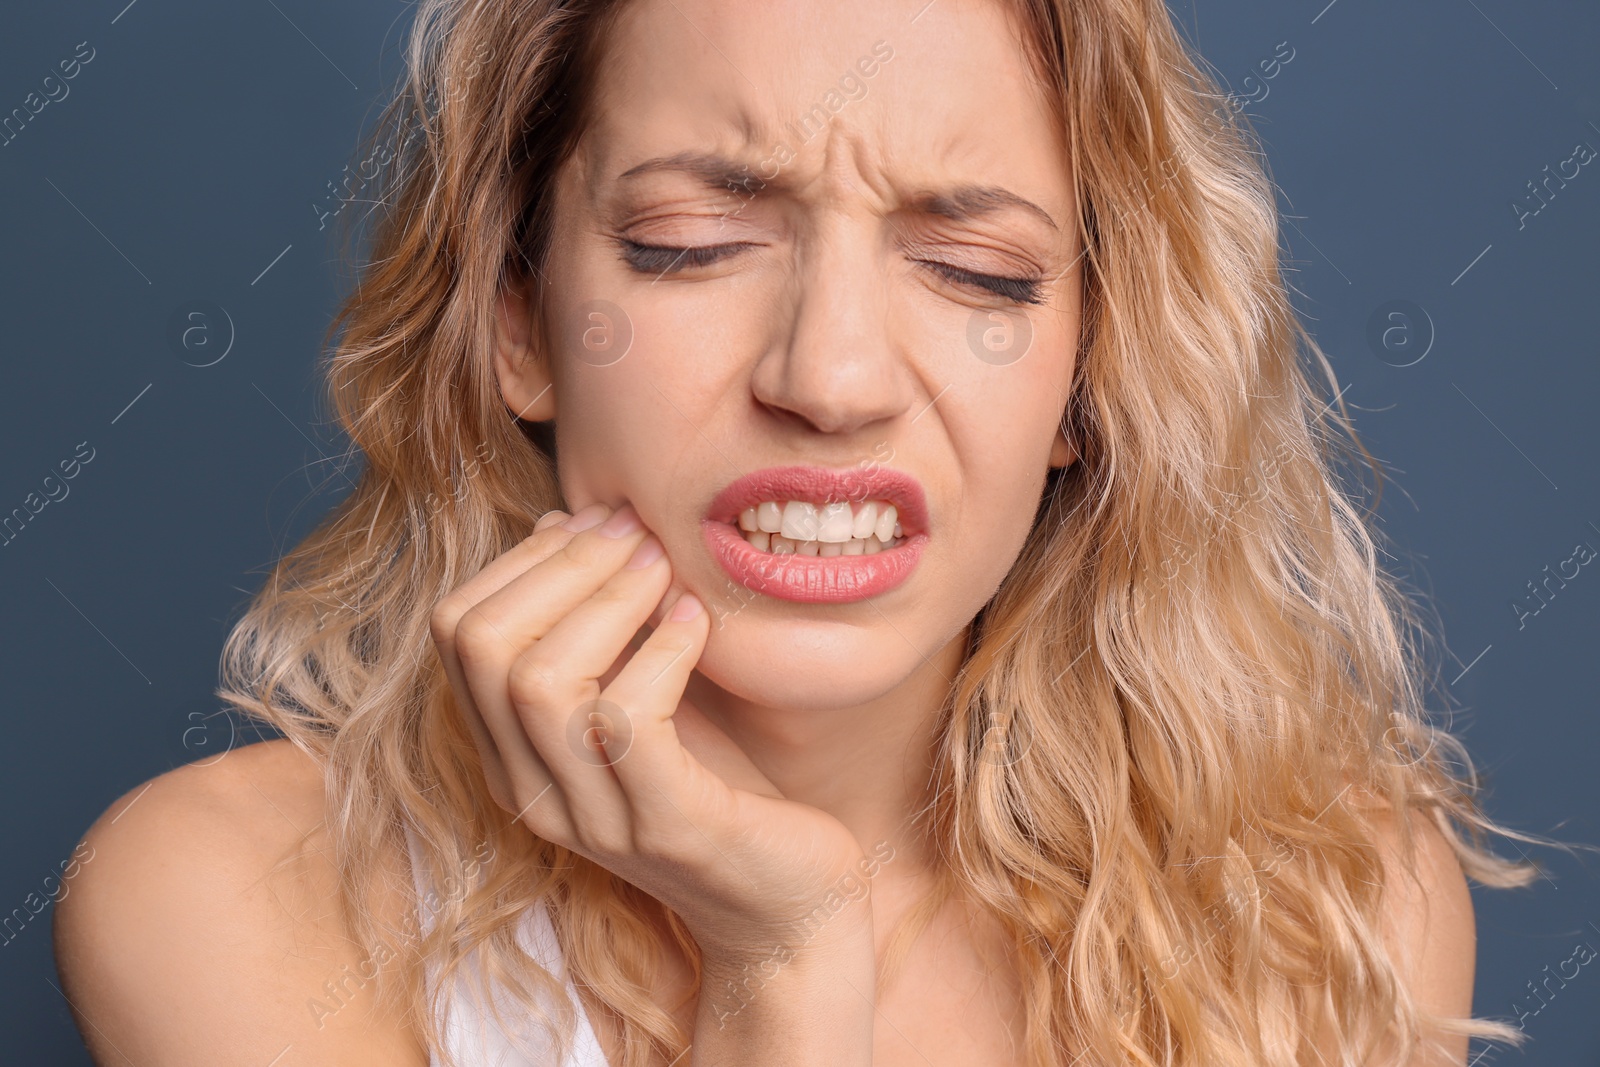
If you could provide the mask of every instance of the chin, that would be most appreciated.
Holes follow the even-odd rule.
[[[846,623],[798,622],[781,618],[757,619],[752,609],[723,619],[721,629],[714,625],[696,671],[709,681],[735,697],[765,706],[806,711],[820,711],[856,706],[873,701],[901,684],[923,663],[922,658],[883,618],[867,629]]]

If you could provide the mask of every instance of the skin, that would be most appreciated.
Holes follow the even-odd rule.
[[[696,990],[682,961],[669,959],[654,995],[695,1033],[693,1064],[1020,1064],[1021,991],[992,924],[954,901],[914,945],[901,979],[875,998],[876,960],[896,922],[929,885],[930,861],[902,827],[925,798],[935,714],[964,655],[971,622],[1021,550],[1048,469],[1074,460],[1059,425],[1079,337],[1082,289],[1070,178],[1056,123],[1027,72],[1017,32],[994,3],[886,4],[636,0],[623,15],[600,80],[595,122],[556,180],[556,229],[547,285],[511,284],[500,296],[494,369],[507,407],[527,419],[557,419],[562,492],[589,527],[560,513],[437,605],[431,634],[476,739],[496,801],[537,833],[579,851],[657,896],[681,915],[704,951],[706,982]],[[56,913],[64,987],[99,1063],[269,1063],[289,1045],[296,1064],[425,1064],[416,1035],[359,996],[317,1028],[304,1002],[358,960],[333,913],[321,775],[311,758],[273,741],[166,774],[112,806],[87,836],[96,851]],[[698,532],[709,501],[729,481],[759,467],[798,462],[845,468],[877,461],[915,475],[927,491],[932,539],[911,578],[870,602],[807,606],[732,590]],[[1422,995],[1443,1012],[1470,1006],[1472,914],[1460,868],[1433,851],[1418,894],[1394,896],[1388,929],[1415,961]],[[717,992],[769,949],[880,841],[896,849],[861,900],[843,908],[742,1010],[729,1015]],[[765,176],[779,140],[795,151],[749,199],[670,170],[619,178],[644,160],[693,150],[740,159]],[[817,102],[881,39],[895,50],[824,131],[802,143],[784,125]],[[600,298],[624,310],[633,340],[623,359],[598,367],[576,343],[587,301]],[[1025,313],[1033,333],[1026,356],[1004,365],[977,357],[966,339],[974,315]],[[629,266],[618,240],[676,247],[739,244],[725,259],[669,274]],[[967,184],[1005,187],[1054,219],[1010,206],[953,220],[925,198]],[[567,729],[596,696],[622,708],[605,740],[610,765],[579,758]],[[1020,304],[972,283],[971,275],[1038,278],[1039,303]],[[407,874],[398,856],[384,916],[405,915]],[[651,541],[665,554],[637,570],[625,564]],[[617,1034],[592,1012],[609,1057],[618,1059]],[[708,609],[682,620],[669,613],[696,600]]]

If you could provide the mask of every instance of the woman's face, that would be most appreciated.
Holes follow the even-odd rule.
[[[557,179],[554,240],[537,311],[550,366],[500,364],[501,383],[512,410],[526,410],[553,381],[561,485],[570,507],[630,502],[664,544],[677,584],[697,593],[714,618],[699,672],[728,692],[771,707],[847,707],[886,696],[957,639],[1004,578],[1025,540],[1049,467],[1072,459],[1059,430],[1079,336],[1081,291],[1075,209],[1062,136],[1002,4],[959,0],[859,3],[854,0],[632,0],[624,10],[600,69],[592,124]],[[887,474],[915,481],[926,502],[926,525],[900,510],[904,547],[834,556],[770,555],[738,537],[737,516],[713,506],[730,483],[768,468],[800,465],[843,474],[852,500],[897,500]],[[825,504],[826,488],[779,481],[745,498]]]

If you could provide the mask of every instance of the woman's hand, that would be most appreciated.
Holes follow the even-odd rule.
[[[682,918],[708,959],[731,971],[816,939],[815,949],[864,946],[871,958],[870,908],[836,908],[841,882],[859,874],[863,849],[841,822],[818,809],[785,800],[736,745],[682,696],[709,634],[709,616],[693,593],[684,592],[663,610],[673,573],[657,538],[643,527],[630,504],[615,513],[596,503],[563,524],[560,512],[542,518],[535,532],[444,598],[432,612],[431,630],[458,705],[476,740],[493,799],[539,836],[587,857],[659,899]],[[634,652],[629,645],[647,621],[656,627]]]

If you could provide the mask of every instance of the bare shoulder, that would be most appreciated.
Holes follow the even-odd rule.
[[[409,1029],[372,1011],[377,997],[349,978],[363,964],[332,904],[337,873],[328,858],[322,767],[288,741],[268,741],[170,771],[124,794],[93,824],[77,852],[78,866],[55,910],[54,933],[58,968],[79,1026],[98,1063],[146,1062],[178,1065],[273,1061],[290,1047],[298,1064],[426,1064],[426,1057]]]
[[[1463,1018],[1471,1014],[1476,950],[1475,913],[1468,882],[1453,847],[1433,818],[1426,811],[1407,814],[1412,848],[1406,849],[1401,816],[1387,806],[1371,808],[1363,812],[1385,866],[1381,918],[1384,936],[1418,1004],[1434,1014]],[[1466,1037],[1433,1034],[1444,1047],[1431,1054],[1421,1051],[1410,1067],[1438,1067],[1466,1063],[1468,1044]]]
[[[1400,943],[1409,948],[1426,948],[1432,956],[1451,949],[1457,961],[1471,965],[1475,940],[1474,910],[1467,879],[1452,845],[1431,814],[1416,810],[1403,817],[1388,807],[1371,808],[1362,813],[1385,866],[1384,913]],[[1410,832],[1409,847],[1404,835],[1407,827]]]

